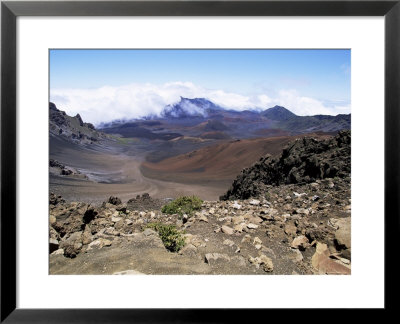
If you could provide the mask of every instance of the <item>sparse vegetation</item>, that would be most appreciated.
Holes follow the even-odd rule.
[[[174,200],[166,205],[162,207],[162,212],[168,214],[178,214],[182,216],[183,214],[187,214],[189,216],[193,214],[193,212],[200,209],[202,205],[203,201],[199,198],[195,196],[183,196]]]
[[[185,240],[181,232],[178,231],[174,225],[168,225],[160,223],[151,223],[146,226],[146,227],[155,230],[159,235],[163,243],[166,248],[167,249],[172,252],[178,252],[185,244]]]

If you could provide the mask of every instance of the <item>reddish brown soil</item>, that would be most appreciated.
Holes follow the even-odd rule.
[[[196,150],[192,152],[168,158],[156,163],[146,162],[142,163],[141,168],[142,174],[149,178],[167,181],[171,181],[185,183],[202,182],[204,183],[218,181],[231,182],[243,168],[248,167],[257,161],[262,156],[266,154],[276,155],[280,153],[286,144],[296,138],[303,137],[306,135],[299,136],[286,136],[228,141],[224,143],[210,146]],[[330,136],[312,134],[316,137],[321,138]]]

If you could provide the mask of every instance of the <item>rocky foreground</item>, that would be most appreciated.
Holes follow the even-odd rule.
[[[340,178],[319,181],[301,186],[293,184],[270,188],[269,195],[263,199],[254,199],[230,201],[208,201],[203,203],[202,208],[191,217],[163,214],[159,209],[146,211],[130,210],[116,198],[110,201],[117,204],[106,203],[97,208],[84,203],[66,203],[59,197],[51,196],[50,215],[50,274],[106,274],[129,273],[158,274],[350,274],[351,262],[350,216],[351,209],[350,192],[350,184]],[[178,253],[166,250],[157,232],[145,226],[153,221],[176,225],[185,238],[185,245]]]
[[[57,274],[351,274],[351,202],[350,169],[350,132],[341,132],[334,138],[323,141],[307,139],[291,143],[278,158],[264,157],[250,168],[243,170],[221,201],[206,201],[199,205],[197,210],[190,213],[167,214],[161,207],[168,202],[153,199],[147,194],[131,199],[125,204],[118,197],[111,197],[99,207],[79,202],[66,202],[59,196],[50,194],[50,274]],[[173,251],[152,224],[172,225],[182,244]]]

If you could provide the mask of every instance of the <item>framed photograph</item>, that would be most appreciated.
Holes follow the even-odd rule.
[[[1,7],[1,90],[1,320],[7,322],[177,322],[234,322],[238,312],[255,311],[262,317],[267,309],[330,308],[393,309],[394,300],[390,296],[396,277],[390,256],[395,255],[393,238],[399,234],[398,219],[399,110],[400,4],[396,1],[123,1],[57,1],[37,2],[3,1]],[[310,290],[316,299],[297,295]]]

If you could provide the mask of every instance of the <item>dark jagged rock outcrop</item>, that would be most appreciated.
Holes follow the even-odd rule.
[[[81,114],[78,114],[74,117],[77,119],[80,126],[84,126],[84,123],[80,115]]]
[[[99,140],[107,138],[107,135],[103,133],[96,130],[93,124],[84,122],[79,113],[74,117],[69,116],[66,112],[59,110],[54,103],[50,102],[49,105],[49,127],[51,136],[61,136],[75,143],[80,144],[92,144],[99,141]]]
[[[51,122],[60,127],[68,127],[69,125],[69,123],[67,119],[66,114],[65,112],[58,109],[54,103],[50,102],[49,105],[49,114],[50,122]]]
[[[220,197],[221,200],[236,199],[246,199],[250,197],[257,197],[267,191],[267,186],[285,184],[310,183],[318,179],[331,178],[337,177],[342,178],[350,176],[351,170],[351,131],[342,131],[332,138],[325,140],[318,140],[308,137],[289,143],[278,158],[273,158],[269,155],[264,156],[252,166],[243,170],[234,181],[231,187],[226,194]]]

